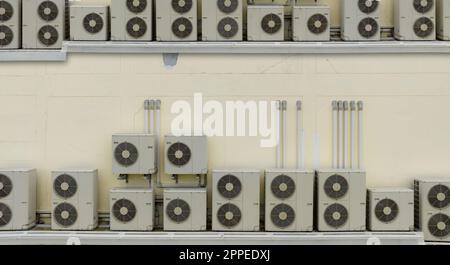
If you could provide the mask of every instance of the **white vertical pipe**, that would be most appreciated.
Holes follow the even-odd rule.
[[[342,101],[338,101],[338,113],[339,111],[338,120],[338,164],[338,168],[343,168],[343,138],[344,140],[343,133],[343,129],[344,125],[343,123],[344,118],[343,103]]]
[[[338,116],[338,105],[337,101],[332,101],[332,167],[337,169],[338,165]]]
[[[343,131],[343,168],[348,168],[349,166],[349,161],[348,163],[349,157],[348,143],[349,135],[349,108],[348,101],[344,101],[343,104],[343,116],[344,114],[343,121],[344,126]]]
[[[150,129],[149,128],[149,100],[145,100],[144,103],[144,132],[147,134],[149,134]]]
[[[355,101],[351,101],[350,104],[350,158],[351,156],[350,167],[353,169],[357,168],[356,167],[356,105]]]
[[[150,115],[149,113],[150,117],[150,134],[154,134],[154,124],[155,126],[154,117],[155,102],[154,100],[150,100],[149,103]]]
[[[364,166],[363,161],[364,158],[363,155],[364,148],[363,143],[363,103],[362,101],[358,101],[357,108],[358,106],[358,169],[363,169]]]
[[[159,166],[159,144],[160,139],[161,113],[161,100],[156,100],[155,103],[155,113],[156,111],[155,120],[155,133],[154,131],[156,138],[156,161],[158,168]]]
[[[296,104],[297,110],[297,133],[296,131],[297,137],[297,168],[299,169],[303,169],[304,167],[303,148],[304,143],[303,140],[303,133],[302,114],[302,103],[299,99]]]
[[[285,99],[282,103],[283,114],[282,115],[283,121],[282,119],[283,127],[282,125],[283,135],[283,144],[282,149],[283,151],[282,168],[284,168],[286,167],[287,159],[287,102]]]
[[[276,166],[277,168],[281,168],[281,101],[278,100],[276,103],[276,108],[277,114],[276,112],[277,122],[277,137],[278,141],[276,149]]]

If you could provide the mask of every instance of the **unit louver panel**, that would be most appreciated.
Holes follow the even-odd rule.
[[[12,212],[9,206],[5,204],[0,202],[0,227],[7,225],[11,220],[12,218]]]
[[[274,34],[281,30],[283,21],[282,20],[278,15],[271,13],[266,15],[265,15],[261,21],[261,26],[264,32],[265,32],[268,34]]]
[[[376,35],[378,31],[379,26],[377,21],[373,18],[369,17],[362,19],[358,25],[358,31],[361,36],[365,38],[370,38]]]
[[[142,13],[147,7],[147,0],[127,0],[126,4],[129,11],[137,14],[138,13]]]
[[[53,214],[56,221],[59,225],[66,227],[68,227],[74,224],[75,224],[76,221],[78,217],[78,214],[76,208],[72,205],[68,203],[61,203],[55,207]]]
[[[138,149],[137,148],[134,144],[127,142],[122,142],[115,147],[114,154],[115,158],[118,163],[123,166],[130,166],[136,163],[138,159],[139,155]]]
[[[434,29],[434,24],[432,20],[430,18],[426,17],[422,17],[418,19],[417,19],[415,23],[414,24],[414,31],[417,36],[423,38],[430,36],[433,33]]]
[[[71,197],[74,196],[77,191],[78,188],[76,180],[71,176],[67,174],[62,174],[55,178],[53,185],[54,190],[56,194],[66,199]]]
[[[183,14],[189,12],[192,8],[193,4],[193,0],[172,0],[172,6],[173,10],[180,14]]]
[[[0,198],[4,198],[10,194],[13,188],[13,185],[11,179],[7,176],[3,174],[0,174]]]
[[[135,206],[134,203],[129,200],[125,199],[120,199],[114,203],[112,209],[114,217],[118,220],[124,223],[130,222],[131,221],[135,218],[137,211]]]
[[[315,14],[309,18],[307,22],[307,26],[310,32],[314,33],[315,34],[320,34],[326,31],[328,27],[328,21],[327,17],[321,14]]]
[[[232,199],[238,196],[240,193],[242,189],[242,185],[240,180],[235,176],[230,174],[224,176],[219,180],[217,184],[217,188],[222,197],[229,199]]]
[[[342,226],[347,222],[348,218],[348,211],[343,205],[336,203],[327,207],[324,213],[324,218],[326,223],[330,226],[334,228],[338,228]]]
[[[180,142],[176,142],[178,143],[171,144],[168,149],[167,154],[168,159],[173,165],[178,166],[180,167],[185,165],[190,161],[191,157],[191,151],[189,147],[185,144]],[[186,19],[189,23],[190,23],[190,21]]]
[[[272,221],[274,225],[281,228],[285,228],[289,226],[294,222],[295,218],[295,213],[294,209],[290,206],[286,204],[277,204],[272,210],[270,215]]]
[[[145,21],[141,18],[137,17],[134,17],[127,22],[127,26],[126,26],[128,34],[133,37],[135,38],[139,38],[141,37],[146,33],[147,29],[147,25]]]
[[[324,191],[327,196],[333,199],[338,199],[343,197],[347,194],[349,187],[349,185],[347,181],[343,176],[336,174],[327,178],[324,184]]]
[[[46,26],[41,27],[38,32],[38,38],[40,42],[41,43],[46,46],[51,46],[55,44],[58,40],[59,36],[58,32],[54,27],[49,25],[44,25]]]
[[[375,215],[379,221],[386,223],[387,223],[391,222],[397,218],[399,212],[399,208],[396,202],[390,199],[383,199],[377,203],[375,207]]]
[[[228,203],[223,205],[218,209],[217,216],[218,221],[224,226],[230,228],[236,226],[241,221],[242,215],[241,210],[235,205],[231,203]]]
[[[0,46],[6,46],[10,44],[12,42],[14,38],[14,34],[12,30],[7,26],[3,25],[0,25]]]
[[[295,183],[292,178],[286,175],[279,175],[272,180],[271,185],[271,190],[274,196],[280,199],[286,199],[290,197],[295,193],[296,187]]]
[[[225,38],[231,38],[235,36],[238,33],[239,29],[239,25],[235,19],[230,17],[226,17],[226,18],[221,19],[218,24],[217,29],[220,35]]]
[[[233,12],[237,9],[239,4],[238,0],[217,0],[217,3],[218,9],[224,13],[228,14]]]
[[[50,1],[43,1],[38,7],[38,13],[40,18],[46,21],[53,21],[58,15],[59,11],[57,6],[54,2]]]
[[[447,186],[443,185],[436,185],[432,187],[428,193],[427,197],[428,197],[429,204],[435,208],[442,209],[447,207],[450,203],[450,190]]]
[[[99,32],[103,29],[104,25],[104,23],[103,19],[99,14],[95,13],[90,13],[84,17],[83,22],[84,29],[88,32],[94,34]]]
[[[181,199],[176,199],[169,202],[166,207],[166,212],[169,218],[173,221],[177,223],[180,223],[186,221],[189,217],[191,212],[189,204],[185,201]]]
[[[431,234],[436,237],[441,238],[442,238],[446,237],[450,235],[450,218],[448,215],[442,214],[434,214],[429,220],[428,224],[428,228]]]
[[[434,4],[434,0],[414,0],[413,5],[415,10],[420,13],[425,13],[429,11],[433,8]]]
[[[360,11],[366,14],[370,14],[377,10],[377,9],[379,5],[379,0],[359,0],[358,2],[358,6]]]
[[[5,22],[9,20],[13,16],[14,12],[14,10],[11,4],[6,1],[0,1],[0,20],[1,22]]]

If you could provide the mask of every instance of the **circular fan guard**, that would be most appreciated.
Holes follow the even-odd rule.
[[[4,46],[9,45],[12,41],[14,37],[14,35],[12,31],[9,27],[4,25],[0,25],[0,46]]]
[[[365,38],[370,38],[376,35],[378,31],[379,26],[377,21],[374,18],[368,17],[361,20],[358,26],[358,30],[361,36]]]
[[[434,0],[414,0],[413,5],[415,10],[420,13],[425,13],[429,11],[433,8],[434,4]]]
[[[286,199],[290,197],[294,194],[296,187],[296,185],[292,178],[286,175],[279,175],[272,180],[271,185],[271,190],[274,196],[280,199]]]
[[[115,160],[121,165],[127,167],[127,166],[131,166],[137,162],[139,155],[138,150],[134,144],[127,142],[123,142],[119,144],[115,148],[114,152]]]
[[[113,204],[113,209],[112,209],[114,217],[121,222],[126,223],[131,221],[135,218],[136,214],[137,211],[135,206],[134,203],[129,200],[125,199],[120,199]]]
[[[327,207],[324,213],[324,218],[326,223],[330,226],[334,228],[338,228],[342,226],[347,222],[348,218],[348,212],[346,208],[340,204],[336,203]]]
[[[336,174],[335,174],[326,179],[326,180],[324,184],[324,191],[327,196],[333,199],[337,199],[341,198],[347,194],[349,187],[349,185],[347,181],[343,176]]]
[[[41,43],[46,46],[51,46],[55,44],[58,40],[59,36],[58,32],[54,27],[49,25],[44,25],[46,26],[41,27],[38,32],[38,38]]]
[[[58,15],[59,11],[57,6],[54,2],[50,1],[43,1],[38,7],[38,13],[41,18],[46,21],[51,21],[55,19]]]
[[[235,36],[238,32],[239,28],[239,26],[235,19],[234,19],[230,17],[226,17],[226,18],[221,19],[218,24],[217,29],[220,35],[225,38],[231,38]]]
[[[445,208],[450,205],[450,188],[444,185],[434,185],[430,190],[427,197],[430,204],[435,208],[441,209]]]
[[[290,206],[286,204],[277,204],[272,210],[270,215],[271,217],[272,222],[277,226],[281,228],[285,228],[292,224],[294,222],[295,218],[295,213],[294,209]]]
[[[224,198],[231,199],[236,197],[240,194],[242,187],[241,181],[235,176],[233,175],[228,174],[220,178],[220,179],[217,184],[217,188],[219,192]]]
[[[277,15],[272,13],[270,14],[265,15],[261,21],[261,26],[264,32],[268,33],[269,34],[274,34],[278,32],[281,29],[282,25],[282,19]]]
[[[186,221],[190,215],[191,210],[189,204],[185,201],[181,199],[176,199],[169,202],[166,207],[166,212],[169,218],[173,221],[177,223],[180,223]]]
[[[378,8],[379,4],[379,0],[359,0],[358,2],[358,6],[361,12],[366,13],[364,14],[369,14],[373,12]]]
[[[414,31],[417,36],[421,38],[424,38],[429,36],[433,33],[434,29],[434,24],[432,20],[426,17],[422,17],[418,19],[417,19],[415,23],[414,24]]]
[[[68,203],[61,203],[55,207],[53,214],[55,219],[57,223],[65,227],[69,227],[75,223],[78,217],[78,214],[76,208],[72,205]]]
[[[71,176],[67,174],[62,174],[55,178],[53,185],[55,193],[57,194],[63,198],[69,198],[73,196],[77,191],[77,184],[75,179]]]
[[[1,174],[0,175],[0,198],[4,198],[10,194],[13,188],[13,185],[11,179],[5,175]]]
[[[185,165],[190,161],[191,157],[191,151],[189,147],[185,144],[180,142],[178,142],[169,146],[167,153],[168,160],[174,165],[180,167]]]
[[[172,8],[178,13],[183,14],[190,11],[193,5],[193,0],[172,0]]]
[[[0,202],[0,227],[7,225],[11,220],[12,218],[12,212],[8,205],[5,204]]]
[[[235,205],[231,203],[228,203],[223,205],[218,209],[217,216],[218,220],[223,226],[228,227],[230,228],[235,226],[240,222],[242,217],[241,210]]]
[[[135,38],[139,38],[141,37],[146,33],[147,29],[147,25],[145,21],[141,18],[137,17],[134,17],[127,22],[127,26],[126,26],[128,34],[133,37]]]
[[[0,10],[2,10],[2,12],[0,14],[0,20],[1,22],[5,22],[9,20],[13,16],[14,12],[14,10],[12,6],[9,2],[4,1],[0,1]]]
[[[103,28],[104,24],[103,19],[99,14],[95,13],[91,13],[87,15],[86,15],[83,20],[83,24],[86,31],[93,34],[100,32]]]
[[[450,235],[450,218],[448,215],[442,214],[434,214],[429,220],[428,224],[428,228],[431,234],[436,237],[440,238],[444,238]]]
[[[327,30],[328,26],[328,21],[327,17],[322,14],[315,14],[309,18],[307,24],[308,28],[311,32],[315,34],[319,34],[324,32]]]
[[[379,221],[386,223],[393,222],[391,221],[395,220],[398,215],[399,211],[399,208],[396,202],[390,199],[383,199],[377,203],[375,207],[375,215]]]
[[[228,14],[233,12],[237,9],[239,4],[238,0],[217,0],[217,3],[218,9],[224,13]]]
[[[129,11],[135,13],[139,13],[143,12],[146,9],[147,5],[147,0],[127,0],[126,4]]]

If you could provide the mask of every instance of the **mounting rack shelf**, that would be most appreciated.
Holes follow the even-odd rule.
[[[440,41],[408,41],[352,42],[335,41],[329,42],[123,42],[101,41],[65,41],[61,50],[0,50],[0,61],[65,61],[67,58],[67,54],[76,53],[121,54],[409,54],[446,54],[450,53],[450,42]]]
[[[397,232],[393,233],[357,232],[325,233],[316,232],[312,233],[279,233],[257,232],[248,233],[238,232],[152,232],[145,233],[135,232],[114,232],[104,231],[82,232],[40,231],[24,231],[22,232],[0,232],[0,245],[16,245],[37,244],[42,245],[49,244],[53,245],[64,244],[80,244],[91,245],[102,244],[113,245],[117,244],[124,245],[130,244],[153,245],[275,245],[329,245],[340,244],[363,245],[371,244],[404,245],[424,245],[423,234],[419,232]]]

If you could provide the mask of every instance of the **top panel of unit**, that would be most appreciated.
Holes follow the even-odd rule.
[[[439,182],[450,182],[450,177],[418,177],[414,179],[423,182],[430,182],[434,183]]]
[[[27,172],[36,171],[36,169],[34,168],[0,168],[0,172],[2,173],[13,172]]]
[[[260,170],[252,169],[228,169],[230,170],[224,169],[215,169],[211,172],[216,173],[227,173],[231,172],[238,173],[256,173],[260,174],[261,172]]]
[[[74,172],[89,173],[93,173],[99,171],[96,169],[81,169],[73,168],[69,168],[67,169],[62,169],[54,170],[51,172],[56,173],[61,173]]]
[[[377,188],[369,188],[367,189],[371,192],[413,192],[413,190],[408,188],[402,187],[381,187]]]
[[[280,5],[248,5],[248,9],[266,9],[283,8],[284,10],[284,6]]]
[[[153,134],[137,133],[117,133],[113,134],[113,136],[153,136]]]
[[[265,172],[268,173],[309,173],[313,174],[314,172],[313,170],[295,169],[278,169],[274,168],[276,169],[266,169]]]
[[[356,169],[318,169],[320,170],[316,170],[316,172],[321,173],[365,173],[365,171],[364,170]]]
[[[94,2],[76,1],[70,1],[69,4],[70,7],[106,7],[109,6],[105,3],[101,2]]]
[[[329,6],[327,5],[301,5],[297,6],[294,6],[294,8],[305,9],[320,9],[329,8]]]
[[[153,192],[153,190],[152,188],[138,187],[118,187],[110,189],[112,190],[109,191],[111,192],[130,193],[149,193]]]
[[[208,137],[205,135],[180,135],[166,134],[165,137]]]
[[[174,193],[205,193],[207,192],[206,188],[168,188],[163,190],[165,191],[163,192]]]

